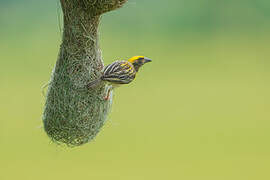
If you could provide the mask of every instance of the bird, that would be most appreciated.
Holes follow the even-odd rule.
[[[111,85],[106,94],[108,94],[104,97],[105,101],[109,99],[110,91],[113,89],[122,85],[131,83],[135,78],[140,68],[145,64],[149,62],[152,62],[152,60],[144,56],[134,56],[127,60],[118,60],[106,66],[105,67],[102,71],[101,76],[97,79],[87,84],[87,87],[90,88],[95,86],[101,82],[102,80],[110,85]]]

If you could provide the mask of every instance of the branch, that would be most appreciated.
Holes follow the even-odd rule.
[[[85,6],[90,8],[88,9],[96,15],[99,15],[116,9],[122,7],[122,5],[128,0],[82,0],[86,3],[83,4],[87,5]]]

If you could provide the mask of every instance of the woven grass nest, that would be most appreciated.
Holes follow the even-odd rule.
[[[105,123],[113,99],[105,100],[103,98],[106,92],[107,85],[105,83],[99,85],[94,88],[89,89],[86,85],[100,76],[101,71],[103,67],[103,63],[99,46],[98,35],[98,27],[100,20],[100,16],[104,13],[121,7],[127,0],[60,0],[63,12],[64,22],[64,26],[63,37],[58,58],[49,84],[43,116],[44,129],[50,138],[55,142],[61,144],[65,144],[71,147],[75,146],[79,146],[92,140],[97,134]]]

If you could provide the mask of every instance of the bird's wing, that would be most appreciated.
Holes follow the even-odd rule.
[[[103,73],[102,79],[113,83],[123,84],[127,84],[129,83],[135,78],[136,72],[132,64],[126,61],[116,61],[104,68]]]

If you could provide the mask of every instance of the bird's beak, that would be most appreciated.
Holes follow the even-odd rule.
[[[144,63],[152,62],[152,60],[146,57],[144,57]]]

